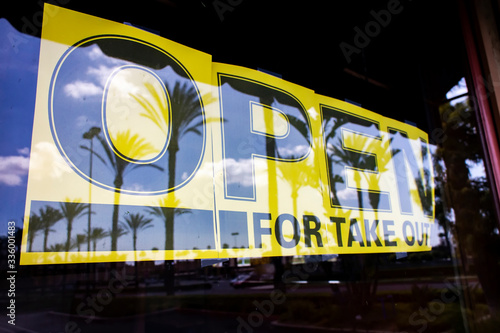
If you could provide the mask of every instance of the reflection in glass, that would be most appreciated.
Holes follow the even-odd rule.
[[[489,183],[482,168],[483,160],[483,152],[473,109],[470,104],[470,99],[453,100],[440,106],[439,111],[444,132],[446,138],[440,145],[436,155],[440,160],[438,171],[439,180],[441,187],[441,196],[447,200],[440,200],[444,204],[439,219],[445,233],[449,231],[455,240],[457,248],[456,256],[461,263],[465,274],[476,273],[482,289],[491,314],[495,316],[499,314],[500,308],[500,289],[498,281],[492,277],[500,276],[499,258],[500,238],[498,224],[492,208],[492,196]],[[472,292],[473,285],[464,280],[464,287]],[[474,302],[470,306],[478,312],[480,306]]]
[[[133,164],[128,160],[123,159],[112,151],[107,142],[101,136],[97,135],[97,138],[101,144],[107,158],[107,161],[95,152],[94,152],[104,164],[108,165],[107,162],[108,162],[114,172],[115,176],[113,183],[115,187],[115,202],[112,219],[111,242],[111,251],[117,251],[118,225],[120,201],[120,190],[123,186],[125,173],[128,168],[132,170],[143,165],[137,164]],[[114,141],[119,142],[125,147],[128,147],[127,156],[134,158],[139,158],[146,155],[151,152],[152,147],[137,135],[130,137],[130,130],[125,133],[118,133],[118,134]],[[153,167],[162,170],[161,168],[153,164],[146,164],[146,166]]]
[[[86,150],[88,149],[90,153],[89,156],[89,195],[88,212],[87,231],[88,229],[87,238],[87,251],[91,252],[90,251],[90,239],[91,221],[92,209],[91,211],[92,197],[92,180],[94,148],[93,143],[94,143],[94,139],[102,130],[98,127],[94,126],[87,131],[83,134],[83,138],[90,141],[90,148],[83,146],[79,147]]]
[[[67,223],[67,238],[65,247],[65,251],[69,253],[71,246],[71,242],[73,223],[75,219],[81,216],[90,209],[88,204],[81,203],[79,199],[72,202],[68,202],[60,203],[60,210],[62,214],[63,218],[65,218]]]
[[[52,79],[50,109],[53,132],[62,154],[67,157],[75,171],[85,179],[89,179],[89,162],[81,158],[80,143],[81,134],[94,127],[101,128],[101,134],[97,137],[102,144],[94,148],[95,156],[100,155],[110,165],[94,164],[92,179],[94,185],[123,193],[165,193],[185,182],[197,168],[203,153],[205,136],[203,108],[198,90],[186,71],[171,57],[154,46],[129,39],[104,37],[84,42],[69,49],[59,65],[57,73]],[[123,180],[125,168],[131,168],[125,161],[133,165],[157,165],[157,171],[134,167],[134,172],[127,173],[127,182]],[[169,164],[178,163],[176,173],[170,174]],[[137,59],[130,59],[130,54],[141,54],[142,62]]]
[[[378,156],[367,152],[374,151],[370,147],[370,140],[381,140],[381,136],[378,123],[343,111],[322,106],[323,117],[324,121],[323,125],[325,145],[327,150],[327,168],[329,175],[331,202],[332,207],[338,207],[362,209],[368,209],[366,202],[369,202],[374,211],[390,211],[389,194],[375,190],[369,191],[360,190],[361,172],[366,177],[373,175],[379,179],[381,173],[386,170],[390,159],[384,159],[384,155]],[[361,151],[348,148],[354,145],[354,133],[358,140],[363,140],[365,148]],[[354,177],[356,184],[355,188],[347,185],[347,171],[355,170]],[[378,187],[378,181],[371,187]]]
[[[38,233],[39,232],[43,230],[43,225],[40,216],[35,213],[31,213],[29,223],[28,244],[28,250],[29,252],[33,251],[33,244],[35,237]]]
[[[219,213],[220,237],[220,241],[222,249],[235,248],[249,248],[247,212],[228,211],[220,210]]]
[[[215,249],[215,237],[213,223],[213,212],[209,210],[170,208],[162,206],[142,206],[120,205],[121,216],[115,236],[119,238],[130,233],[133,241],[123,242],[118,245],[118,251],[148,251],[153,249],[162,250],[171,245],[165,243],[165,218],[171,215],[175,216],[175,224],[172,228],[176,242],[165,250],[174,250],[187,251],[195,249]],[[77,207],[72,210],[71,236],[70,243],[69,252],[81,251],[80,245],[88,240],[86,235],[90,234],[91,251],[107,251],[106,242],[99,242],[102,240],[111,239],[113,232],[110,224],[115,208],[114,204],[93,203],[93,226],[91,230],[86,229],[87,206],[78,202],[64,202],[32,201],[31,206],[30,229],[28,235],[28,252],[38,252],[51,248],[56,249],[55,244],[64,244],[64,248],[60,252],[65,252],[67,244],[67,220],[59,208],[68,205]],[[91,234],[96,230],[101,230],[97,238]],[[62,225],[62,221],[66,221],[66,228]],[[44,238],[36,237],[42,233]],[[39,214],[33,213],[37,211],[41,212]],[[79,209],[80,213],[76,214]]]
[[[44,207],[40,208],[40,212],[39,214],[42,226],[43,233],[44,237],[43,242],[43,251],[46,252],[49,250],[47,244],[49,233],[57,231],[53,227],[57,222],[63,218],[63,216],[59,210],[52,207],[48,205]]]
[[[132,233],[133,248],[135,255],[135,260],[134,265],[136,281],[136,287],[138,287],[139,280],[138,275],[137,248],[137,237],[139,232],[149,228],[153,227],[152,223],[153,219],[149,219],[141,214],[137,213],[135,214],[129,214],[125,217],[125,221],[126,222],[122,223],[123,228]]]
[[[92,243],[92,251],[96,252],[97,250],[97,242],[102,239],[109,237],[110,233],[99,227],[95,227],[86,233],[90,235],[89,239]]]
[[[96,273],[86,277],[81,271],[83,265],[36,265],[19,267],[16,304],[19,323],[26,329],[62,331],[73,321],[81,331],[109,331],[109,327],[126,332],[195,331],[290,331],[293,325],[297,331],[312,331],[311,327],[349,331],[461,332],[465,331],[496,332],[500,298],[498,278],[499,231],[492,204],[492,194],[485,176],[482,150],[473,109],[467,100],[443,104],[438,113],[446,136],[433,155],[436,172],[436,218],[442,229],[431,252],[406,254],[350,255],[287,259],[251,258],[248,266],[240,267],[235,259],[216,266],[200,267],[199,261],[179,261],[169,267],[178,294],[175,298],[161,297],[161,280],[166,276],[164,262],[142,262],[137,265],[139,292],[132,289],[133,265],[120,262],[114,271],[107,263],[92,266]],[[102,78],[120,66],[135,64],[132,59],[109,55],[109,45],[91,44],[76,52],[68,67],[61,70],[63,83],[59,86],[61,114],[56,115],[55,126],[62,141],[73,140],[61,148],[82,172],[112,188],[116,177],[101,145],[82,154],[80,149],[82,134],[90,128],[103,128],[101,108],[95,108],[107,85]],[[36,78],[36,58],[39,40],[17,32],[3,18],[0,22],[3,39],[0,53],[3,75],[2,115],[16,115],[5,129],[7,139],[2,151],[4,160],[27,161],[26,153],[20,151],[29,145],[29,123],[33,109]],[[66,251],[71,236],[70,252],[85,251],[84,243],[88,240],[88,251],[109,250],[110,227],[114,206],[89,205],[88,226],[85,230],[85,214],[77,214],[71,223],[64,216],[60,202],[33,202],[29,220],[28,251]],[[154,221],[137,235],[137,245],[121,241],[117,250],[183,249],[213,247],[212,212],[167,211],[152,215],[152,210],[122,205],[119,216],[143,216]],[[179,186],[198,161],[203,137],[190,130],[181,140],[175,163],[170,164],[168,152],[156,163],[163,168],[144,172],[138,167],[122,177],[121,191],[162,191],[171,185],[170,178]],[[369,171],[382,170],[383,166],[355,160],[358,156],[347,156],[341,145],[332,138],[341,136],[336,132],[327,143],[332,205],[370,208],[383,207],[383,193],[346,193],[345,173],[332,170],[342,164]],[[257,144],[260,153],[269,157],[299,158],[307,149],[305,141],[268,150],[264,139],[245,142]],[[235,177],[229,179],[249,188],[253,180],[248,170],[238,176],[237,171],[248,165],[248,156],[226,156],[226,167]],[[243,229],[230,222],[220,224],[226,247],[247,246]],[[169,85],[165,88],[172,100],[173,87],[184,84],[185,77],[166,65],[164,77],[159,68],[153,71]],[[363,53],[369,66],[378,45],[403,22],[393,17],[391,28],[382,32]],[[258,116],[261,109],[281,110],[278,102],[263,103],[264,98],[254,100],[253,116]],[[242,134],[228,126],[240,123],[241,118],[234,117],[227,122],[226,139],[230,144]],[[18,184],[24,197],[25,187],[19,186],[26,175],[19,163],[20,179],[15,179],[10,172],[2,178],[3,184]],[[254,121],[252,134],[245,137],[253,140],[268,129],[262,122]],[[122,154],[124,149],[115,139],[129,128],[119,131],[108,130],[111,140]],[[273,277],[287,286],[285,295],[272,288]],[[423,186],[426,182],[425,174],[417,183],[420,199],[425,197]],[[363,87],[349,85],[346,89],[354,94],[365,95]],[[107,162],[94,161],[95,176],[89,158],[98,154]],[[10,201],[11,187],[3,193],[5,209]],[[83,79],[78,82],[70,69],[79,68]],[[410,15],[417,5],[404,5],[404,15]],[[113,237],[117,239],[125,232],[119,223]],[[126,115],[128,102],[115,107]],[[144,134],[131,131],[128,137],[146,138]],[[87,303],[88,299],[96,301],[95,306],[103,310],[98,312]],[[108,320],[90,320],[89,311],[102,318]],[[243,216],[228,216],[227,221],[241,221]],[[169,214],[175,218],[175,225],[163,219]],[[167,241],[167,235],[180,232],[175,236],[176,242]],[[383,100],[377,93],[362,98]],[[162,149],[156,147],[144,157],[150,157]],[[444,15],[439,22],[444,27],[449,21]],[[390,79],[395,68],[380,77]],[[406,93],[401,100],[417,105],[420,101],[406,100]],[[242,280],[238,291],[230,285]],[[239,15],[247,9],[242,7],[232,14]],[[22,216],[22,207],[12,216]],[[277,135],[285,133],[284,129],[276,128]],[[363,126],[362,132],[370,131],[369,126]],[[47,320],[47,309],[54,311]],[[205,221],[206,225],[200,226],[195,221]],[[428,63],[419,63],[426,71]],[[392,103],[388,98],[380,104]],[[384,49],[384,58],[391,53]],[[279,115],[273,122],[280,123]],[[333,155],[334,148],[341,152]]]
[[[303,105],[292,95],[259,82],[219,73],[220,107],[223,120],[221,127],[223,133],[224,193],[225,197],[241,200],[255,200],[255,188],[257,184],[255,166],[259,161],[279,160],[285,162],[291,162],[303,160],[309,154],[311,145],[311,132],[308,116]],[[275,171],[269,168],[269,175]],[[264,183],[270,180],[258,179]],[[269,188],[274,188],[269,184]]]

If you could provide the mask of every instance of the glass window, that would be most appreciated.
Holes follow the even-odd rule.
[[[463,35],[463,9],[454,1],[347,1],[302,3],[228,0],[130,2],[111,7],[79,0],[56,0],[49,5],[19,2],[2,11],[0,22],[0,124],[1,267],[8,273],[2,284],[4,316],[0,330],[41,332],[161,332],[269,332],[351,331],[392,332],[494,332],[498,326],[500,291],[498,205],[476,100]]]

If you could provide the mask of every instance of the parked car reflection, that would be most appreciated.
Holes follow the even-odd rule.
[[[273,285],[273,280],[271,275],[267,274],[260,275],[256,273],[248,273],[239,275],[235,278],[230,281],[230,284],[233,288],[238,289],[248,287],[253,287],[269,285]]]

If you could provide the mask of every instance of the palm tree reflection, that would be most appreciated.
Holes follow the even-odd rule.
[[[92,248],[95,253],[97,249],[97,242],[100,240],[109,236],[109,232],[105,231],[104,229],[99,227],[94,227],[96,228],[92,228],[90,232],[87,232],[87,234],[90,234],[90,239],[92,243],[93,247]]]
[[[63,216],[60,211],[48,205],[40,209],[40,217],[43,228],[44,236],[43,247],[43,251],[46,252],[49,250],[47,245],[48,237],[49,233],[56,231],[52,227],[60,220],[64,217]]]
[[[28,244],[28,251],[32,253],[33,244],[35,237],[37,233],[43,230],[43,226],[42,221],[39,215],[32,213],[29,220]]]
[[[170,139],[168,149],[168,187],[171,191],[176,185],[176,174],[177,154],[180,149],[180,141],[182,137],[188,133],[193,133],[202,136],[202,132],[200,129],[203,125],[204,120],[201,112],[199,97],[197,92],[192,86],[187,83],[183,84],[177,81],[172,89],[167,89],[167,91],[171,91],[170,112],[168,104],[163,103],[162,95],[151,85],[145,85],[155,101],[155,106],[143,96],[130,95],[143,107],[144,111],[141,115],[151,120],[166,135],[170,134]],[[158,214],[165,218],[166,232],[165,250],[173,249],[173,240],[174,217],[175,213],[174,210],[165,210]],[[168,88],[167,82],[164,86]]]
[[[71,236],[73,224],[74,219],[82,216],[89,208],[87,204],[80,203],[78,199],[77,201],[71,202],[65,201],[67,202],[60,203],[60,209],[64,218],[66,219],[67,223],[67,239],[65,249],[66,252],[69,252],[71,243]]]
[[[180,149],[180,141],[183,136],[189,133],[193,133],[200,136],[203,136],[202,127],[205,120],[203,117],[199,96],[195,88],[188,83],[181,84],[177,81],[171,89],[166,82],[165,87],[171,93],[170,110],[169,105],[164,103],[161,93],[156,90],[152,85],[147,85],[146,87],[153,98],[156,105],[154,105],[143,96],[130,95],[143,107],[144,111],[141,115],[151,120],[166,135],[170,134],[168,150],[168,186],[169,190],[175,189],[176,183],[177,154]],[[150,213],[163,218],[165,225],[165,250],[174,250],[174,219],[176,214],[182,214],[183,212],[179,210],[171,208],[167,208],[167,202],[163,200],[163,204],[159,207],[150,208]],[[174,274],[173,261],[165,260],[165,285],[168,294],[173,294],[174,290]],[[210,102],[209,96],[204,96],[205,101]]]
[[[135,273],[136,281],[136,287],[138,287],[139,280],[138,277],[137,249],[137,238],[138,232],[153,227],[152,223],[153,219],[149,219],[139,213],[134,214],[130,214],[125,217],[125,223],[123,223],[124,228],[132,233],[133,243],[133,248],[135,256],[136,256],[134,264]]]
[[[75,236],[74,243],[75,247],[76,247],[78,252],[80,252],[81,248],[81,245],[85,243],[87,240],[87,236],[84,234],[78,234]]]
[[[132,135],[130,130],[123,132],[118,132],[115,137],[110,138],[112,142],[125,149],[119,152],[128,158],[127,160],[117,155],[112,149],[106,140],[100,135],[96,136],[102,147],[105,153],[106,159],[95,152],[90,153],[97,156],[102,163],[110,167],[114,174],[114,183],[115,193],[114,206],[112,218],[112,228],[110,233],[111,237],[111,251],[117,251],[117,241],[120,234],[118,229],[119,225],[118,219],[119,215],[120,192],[123,185],[125,172],[143,166],[148,166],[163,170],[162,168],[153,164],[135,164],[130,160],[139,160],[144,157],[156,152],[155,148],[151,144],[147,142],[137,134]]]
[[[91,216],[92,212],[91,211],[92,199],[91,195],[92,191],[92,186],[93,174],[92,176],[93,168],[93,157],[94,153],[93,146],[93,140],[102,130],[98,127],[93,127],[83,134],[84,139],[90,140],[90,147],[89,152],[90,150],[89,163],[89,195],[88,214],[88,218],[87,229],[90,233],[91,227]],[[87,238],[87,250],[90,251],[90,236],[88,233]],[[84,146],[80,146],[81,148],[88,149],[88,148]]]
[[[374,156],[347,149],[344,147],[362,147],[364,152],[376,151],[375,145],[383,145],[383,151],[389,151],[390,141],[373,141],[367,137],[361,138],[341,138],[341,127],[350,123],[347,117],[340,117],[333,121],[324,121],[325,130],[328,122],[331,127],[325,134],[325,138],[330,178],[330,194],[332,206],[341,207],[346,205],[337,194],[336,183],[343,183],[346,189],[348,188],[344,179],[335,172],[333,166],[337,165],[343,169],[349,168],[355,170],[354,177],[356,188],[350,191],[356,191],[357,197],[357,208],[360,214],[359,219],[354,220],[354,223],[366,222],[363,212],[365,208],[364,193],[361,189],[362,175],[369,182],[368,200],[374,212],[374,220],[370,223],[378,223],[378,215],[381,197],[380,182],[382,174],[387,171],[392,157],[385,154]],[[365,314],[370,308],[377,291],[377,278],[379,266],[379,254],[343,254],[339,256],[347,282],[346,286],[349,294],[349,305],[350,315]],[[367,173],[362,170],[372,170],[376,172]],[[379,239],[376,239],[377,245],[381,244]],[[392,153],[399,154],[399,150]]]

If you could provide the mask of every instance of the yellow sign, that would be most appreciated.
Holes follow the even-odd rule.
[[[430,232],[434,217],[434,186],[430,150],[426,133],[416,128],[341,101],[318,95],[308,89],[255,70],[212,62],[209,55],[135,28],[45,4],[34,124],[21,264],[179,259],[422,251],[430,250]]]

